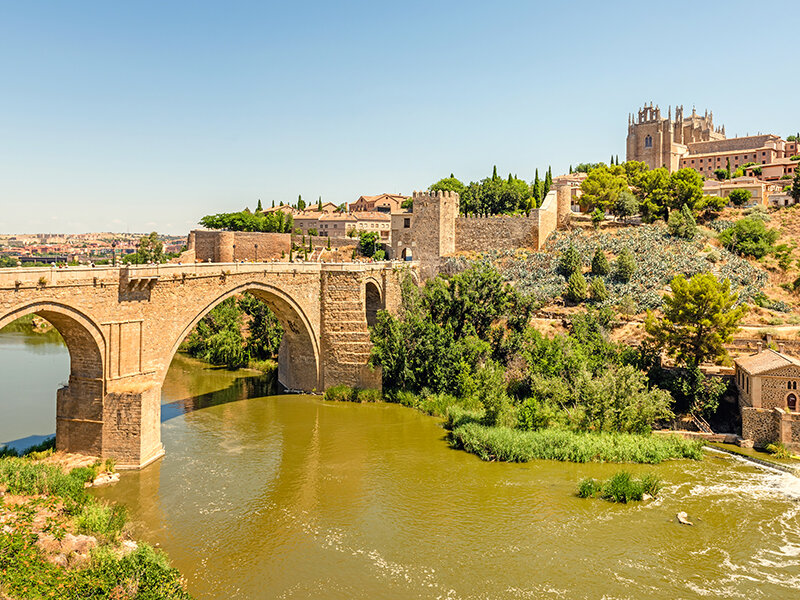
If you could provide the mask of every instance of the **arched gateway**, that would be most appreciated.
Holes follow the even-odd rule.
[[[290,389],[319,392],[337,383],[378,388],[381,376],[367,365],[371,345],[367,327],[379,308],[396,309],[400,300],[399,282],[406,265],[290,263],[244,264],[231,263],[119,268],[19,269],[0,270],[0,328],[18,318],[34,312],[47,320],[62,334],[71,356],[69,384],[57,392],[57,449],[114,458],[123,467],[141,467],[164,454],[160,439],[160,389],[174,355],[183,339],[211,308],[234,294],[249,292],[268,303],[285,330],[279,354],[279,381]]]

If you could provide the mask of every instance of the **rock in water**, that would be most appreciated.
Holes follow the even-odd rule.
[[[688,525],[693,525],[693,523],[692,522],[688,520],[688,516],[686,512],[680,511],[682,512],[677,513],[676,517],[681,524]]]

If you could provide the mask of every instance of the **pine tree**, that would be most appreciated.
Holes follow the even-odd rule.
[[[591,267],[591,274],[597,276],[604,276],[610,273],[611,268],[605,253],[598,247],[593,257]]]
[[[568,302],[575,304],[577,304],[585,300],[587,292],[587,285],[585,277],[578,270],[569,277],[564,295],[564,299]]]

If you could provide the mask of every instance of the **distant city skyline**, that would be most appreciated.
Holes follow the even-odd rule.
[[[800,91],[792,48],[800,18],[795,2],[772,2],[768,27],[756,26],[753,3],[670,3],[657,12],[638,3],[424,2],[273,3],[253,2],[141,2],[126,4],[51,1],[5,4],[2,11],[0,126],[0,233],[115,231],[186,234],[203,215],[296,200],[343,202],[384,192],[408,194],[452,173],[466,182],[491,175],[492,167],[528,180],[551,165],[555,175],[578,163],[624,159],[627,117],[646,103],[713,111],[715,124],[725,125],[728,137],[763,132],[786,136],[800,131],[796,100]],[[765,54],[756,49],[758,37],[771,49]]]

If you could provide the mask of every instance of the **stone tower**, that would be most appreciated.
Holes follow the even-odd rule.
[[[455,253],[456,222],[459,212],[459,193],[447,191],[427,192],[414,192],[413,194],[413,226],[416,245],[414,252],[414,259],[420,261],[424,277],[426,269],[438,267],[441,256],[449,255]]]
[[[662,117],[659,107],[651,102],[639,110],[637,115],[629,114],[626,159],[645,162],[651,169],[665,167],[671,172],[678,170],[680,159],[688,153],[688,144],[695,142],[720,140],[725,139],[724,127],[715,129],[713,125],[713,114],[707,111],[701,117],[693,107],[691,116],[685,118],[683,106],[676,107],[674,121],[669,107],[667,118]]]

